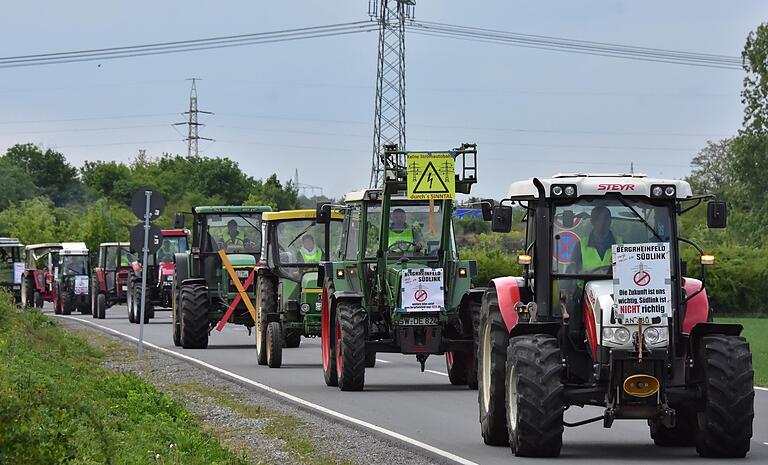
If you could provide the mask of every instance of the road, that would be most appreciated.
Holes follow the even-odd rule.
[[[366,383],[364,392],[344,392],[324,385],[320,363],[320,339],[303,339],[300,349],[284,349],[282,369],[273,369],[257,365],[253,335],[249,336],[245,328],[229,325],[221,332],[213,331],[208,350],[186,350],[172,346],[169,312],[157,312],[157,317],[145,326],[145,341],[178,352],[321,406],[399,433],[403,435],[478,464],[541,463],[541,459],[514,459],[508,447],[491,447],[483,444],[478,421],[477,391],[451,386],[448,381],[443,357],[429,358],[426,372],[421,373],[415,358],[393,354],[380,354],[375,368],[366,370]],[[693,448],[657,448],[652,444],[646,422],[617,420],[612,429],[603,429],[600,422],[576,428],[566,428],[561,458],[572,464],[614,463],[618,461],[654,462],[658,464],[700,460]],[[754,434],[751,452],[745,460],[720,461],[716,463],[768,463],[768,390],[757,390],[756,395]],[[106,320],[95,320],[89,315],[75,315],[71,318],[86,320],[138,338],[139,326],[128,322],[126,307],[116,306],[108,310]],[[600,415],[600,409],[588,408],[566,412],[568,422]],[[46,312],[51,313],[50,305],[46,304]]]

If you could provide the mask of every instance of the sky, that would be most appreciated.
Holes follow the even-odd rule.
[[[152,157],[166,152],[186,154],[185,127],[172,125],[185,120],[191,76],[203,79],[198,84],[199,109],[215,113],[201,117],[200,135],[216,141],[200,141],[201,155],[229,157],[256,179],[276,173],[281,180],[291,179],[298,168],[300,183],[323,187],[324,194],[335,196],[367,186],[370,173],[376,68],[376,32],[355,35],[118,60],[0,69],[0,154],[13,144],[30,142],[61,151],[77,167],[87,160],[131,161],[142,148]],[[744,72],[571,54],[410,34],[406,40],[406,132],[409,150],[446,150],[466,141],[478,143],[478,182],[472,194],[500,199],[512,181],[563,172],[627,172],[631,168],[654,177],[681,178],[690,173],[690,159],[708,142],[735,134],[742,123],[740,95]],[[29,0],[4,4],[0,40],[2,57],[212,37],[363,20],[368,19],[366,0],[229,1],[225,2],[133,0],[129,2]],[[739,56],[748,33],[767,17],[768,3],[763,0],[600,1],[418,0],[414,16],[420,20],[629,45]]]

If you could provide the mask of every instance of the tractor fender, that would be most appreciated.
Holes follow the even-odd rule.
[[[691,334],[693,329],[697,324],[709,321],[709,302],[706,288],[702,290],[702,283],[700,280],[691,278],[683,278],[683,285],[686,295],[692,295],[700,290],[702,291],[686,302],[685,307],[685,312],[682,330],[683,334]]]
[[[529,322],[525,323],[520,323],[515,326],[510,333],[510,337],[525,335],[546,334],[556,338],[562,326],[559,322],[536,322],[532,323]]]
[[[174,256],[174,260],[175,280],[180,283],[181,283],[188,279],[189,270],[188,263],[188,255],[185,253],[176,253]]]
[[[468,290],[464,292],[461,299],[460,306],[463,307],[469,303],[474,301],[475,302],[480,303],[483,295],[488,288],[482,287],[477,287]]]
[[[107,287],[106,285],[106,281],[104,271],[104,269],[100,268],[95,268],[94,271],[96,275],[96,279],[98,284],[98,288],[99,292],[106,292]]]
[[[198,284],[202,285],[207,286],[207,281],[203,278],[188,278],[190,279],[185,279],[181,281],[181,285],[187,285]]]
[[[524,280],[520,277],[499,277],[491,280],[490,286],[496,290],[499,308],[504,322],[510,334],[518,322],[518,316],[514,306],[521,301],[522,293],[521,291],[524,285]]]
[[[364,296],[362,292],[352,291],[335,291],[331,297],[332,305],[335,306],[335,302],[339,300],[361,301]]]
[[[690,334],[689,345],[690,343],[689,354],[694,355],[698,353],[699,346],[703,337],[714,334],[719,334],[729,336],[739,336],[743,330],[743,326],[739,324],[713,323],[705,322],[700,322],[694,326]]]

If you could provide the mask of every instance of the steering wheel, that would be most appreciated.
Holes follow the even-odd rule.
[[[416,250],[420,247],[415,242],[403,240],[399,240],[390,245],[387,249],[387,253],[406,253],[408,248],[412,245],[414,250]]]

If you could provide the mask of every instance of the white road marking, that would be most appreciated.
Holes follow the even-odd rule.
[[[447,373],[445,373],[433,370],[427,369],[424,371],[427,372],[439,375],[446,376],[446,377],[449,376]]]
[[[380,359],[377,358],[376,361],[381,363],[388,364],[392,362],[386,360]]]
[[[768,391],[768,388],[761,387],[757,387],[756,385],[755,389],[764,391]]]
[[[768,446],[768,442],[765,442],[762,444]]]
[[[145,341],[145,346],[174,357],[190,362],[219,373],[262,390],[281,397],[300,405],[317,411],[329,416],[369,429],[406,443],[462,465],[480,465],[469,460],[438,448],[374,424],[347,415],[311,402],[255,381],[195,358]],[[89,325],[138,343],[138,338],[90,321],[70,316],[52,315],[57,317],[71,320]],[[447,376],[447,374],[430,370],[425,371]]]

